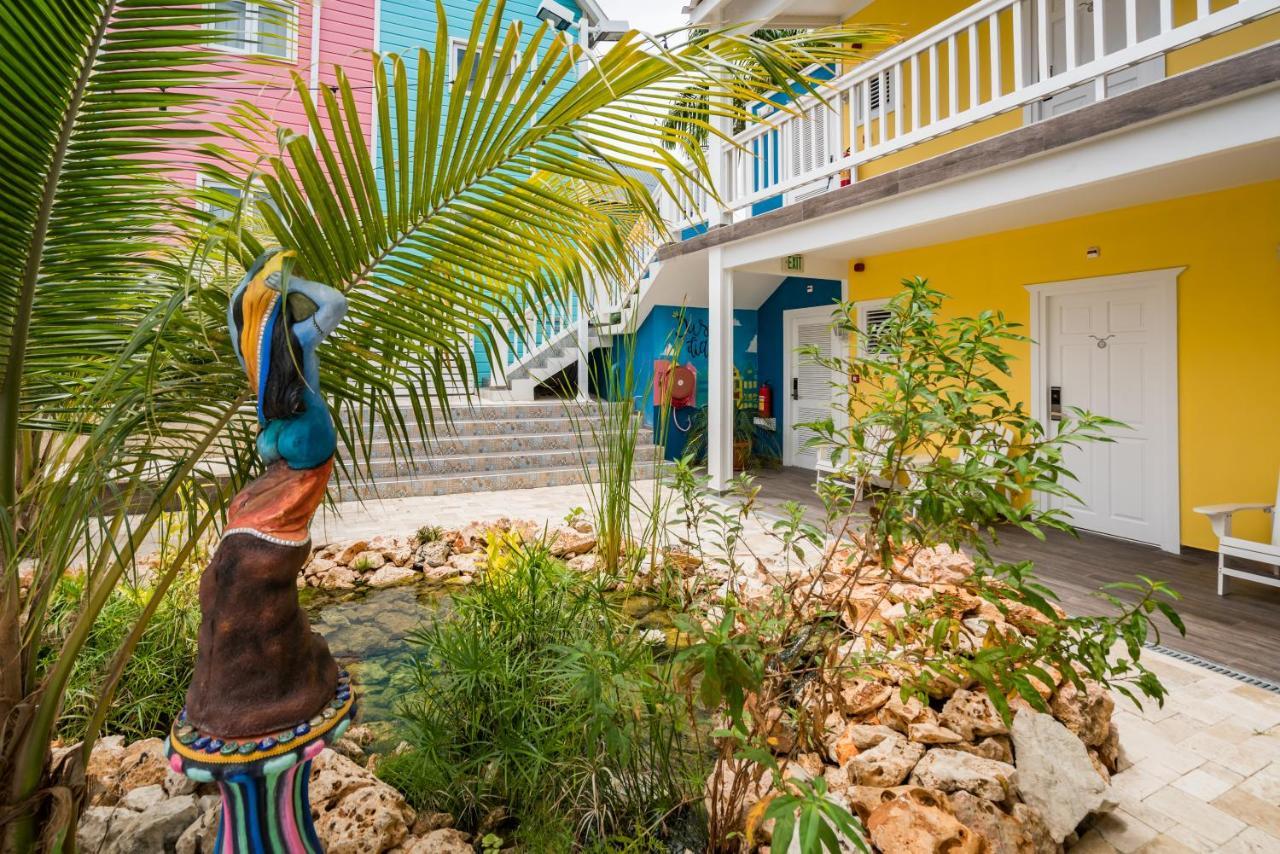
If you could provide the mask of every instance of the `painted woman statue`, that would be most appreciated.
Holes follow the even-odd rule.
[[[320,392],[318,347],[343,319],[348,305],[343,295],[329,286],[290,276],[293,252],[272,250],[258,258],[230,298],[228,320],[233,346],[257,399],[259,430],[256,446],[267,470],[235,496],[228,509],[227,528],[200,582],[201,623],[196,667],[185,708],[172,728],[169,750],[172,767],[196,779],[216,780],[223,785],[223,817],[219,833],[246,842],[217,850],[261,850],[318,850],[306,805],[305,780],[309,760],[342,732],[354,707],[348,675],[340,671],[324,640],[312,630],[297,598],[296,579],[310,552],[309,524],[326,491],[336,445],[334,425]]]

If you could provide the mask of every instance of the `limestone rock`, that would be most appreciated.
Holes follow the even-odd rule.
[[[441,828],[430,832],[425,836],[418,838],[407,840],[402,848],[403,854],[474,854],[474,849],[469,840],[469,835],[452,828]]]
[[[769,795],[773,785],[773,776],[770,770],[746,761],[719,759],[703,788],[705,793],[704,802],[708,814],[718,816],[725,826],[739,828],[743,826],[748,812]],[[737,777],[741,774],[748,775],[747,780],[740,784],[744,793],[739,803],[735,805],[730,803],[729,793],[735,788]]]
[[[420,558],[424,566],[433,568],[444,567],[450,556],[450,548],[449,543],[441,539],[429,542],[420,547]]]
[[[90,806],[81,813],[76,830],[76,840],[80,850],[89,852],[106,851],[120,835],[123,829],[127,828],[136,814],[122,807],[110,806]]]
[[[385,556],[381,551],[368,550],[358,554],[348,564],[351,569],[362,572],[368,572],[380,569],[388,563]]]
[[[119,806],[138,812],[144,812],[167,798],[163,784],[153,784],[145,786],[141,786],[128,792],[120,799]]]
[[[1110,810],[1115,804],[1109,799],[1110,787],[1098,775],[1081,741],[1061,723],[1049,715],[1023,709],[1015,715],[1012,732],[1016,760],[1015,787],[1022,800],[1037,810],[1043,818],[1053,841],[1061,842],[1092,812]]]
[[[483,553],[454,553],[449,559],[447,565],[462,574],[473,575],[477,574],[484,569],[486,562],[486,557]]]
[[[906,701],[902,701],[898,693],[894,692],[892,697],[888,701],[877,713],[880,723],[893,729],[903,734],[907,733],[910,725],[917,723],[935,722],[936,716],[934,712],[917,698],[913,696],[909,697]]]
[[[1029,838],[1030,846],[1027,850],[1027,854],[1062,854],[1063,846],[1052,838],[1048,827],[1039,811],[1033,807],[1023,803],[1014,803],[1011,812]]]
[[[899,736],[896,731],[886,726],[854,723],[847,725],[836,738],[828,742],[827,748],[828,756],[839,765],[843,765],[858,752],[875,746],[887,738]]]
[[[975,743],[962,742],[950,745],[951,749],[959,750],[989,759],[1009,764],[1014,762],[1013,753],[1009,736],[991,736],[980,740]]]
[[[909,788],[876,808],[867,818],[866,827],[871,840],[881,851],[896,854],[936,854],[941,851],[950,854],[983,854],[983,840],[951,814],[945,795],[920,788]]]
[[[1113,698],[1100,684],[1092,680],[1085,680],[1085,690],[1081,691],[1075,684],[1067,679],[1049,704],[1051,713],[1089,747],[1101,746],[1107,739],[1111,726],[1111,718],[1115,705]]]
[[[95,806],[113,806],[119,798],[117,783],[121,764],[125,755],[124,738],[119,735],[99,739],[95,742],[86,767],[86,780],[88,803]]]
[[[550,545],[551,554],[560,558],[569,558],[592,551],[597,545],[597,537],[591,532],[584,533],[568,527],[562,527],[557,532]]]
[[[313,761],[312,776],[309,782],[313,816],[319,838],[328,854],[353,854],[357,852],[382,851],[399,844],[405,839],[416,816],[398,792],[379,780],[368,770],[327,748]]]
[[[1014,766],[960,751],[942,748],[929,751],[914,769],[911,780],[912,784],[949,793],[960,791],[967,791],[991,801],[1002,801],[1006,799],[1009,785],[1014,773]]]
[[[947,728],[931,722],[909,724],[907,732],[908,738],[914,742],[933,745],[938,744],[955,744],[963,741],[962,737],[957,733]]]
[[[368,540],[357,540],[348,544],[344,547],[334,553],[333,558],[338,564],[347,565],[354,561],[357,556],[367,550],[369,546]]]
[[[870,714],[886,704],[894,693],[891,687],[880,682],[869,680],[854,680],[840,686],[837,699],[839,707],[846,715],[859,716]]]
[[[140,787],[163,783],[170,769],[163,752],[163,741],[157,737],[137,741],[127,746],[120,761],[117,788],[119,796]]]
[[[214,804],[203,811],[198,819],[186,828],[176,842],[175,854],[216,854],[217,827],[221,810],[220,804]]]
[[[356,587],[361,577],[360,573],[352,569],[334,564],[332,567],[309,577],[317,588],[329,590],[350,590]]]
[[[599,554],[591,553],[587,553],[579,555],[568,560],[567,563],[570,568],[578,572],[587,573],[595,572],[603,566],[604,560]]]
[[[898,785],[909,775],[925,753],[925,748],[920,745],[910,742],[901,736],[886,738],[874,747],[858,753],[845,766],[850,782],[860,785],[885,787]]]
[[[985,839],[990,854],[1030,854],[1035,850],[1031,834],[1013,817],[1002,810],[990,801],[965,791],[959,791],[948,797],[954,815],[963,824]]]
[[[1008,733],[1008,729],[990,699],[984,691],[973,691],[962,688],[956,691],[943,707],[940,719],[942,725],[960,734],[966,741],[985,736],[1004,735]]]
[[[437,584],[447,582],[463,574],[458,567],[448,563],[433,567],[426,567],[424,570],[424,577],[428,582]],[[470,554],[463,557],[472,557]]]
[[[189,794],[159,801],[144,812],[135,814],[120,829],[120,833],[111,845],[103,850],[108,854],[132,854],[136,852],[158,852],[172,850],[187,827],[199,817],[196,799]]]
[[[367,576],[365,580],[371,586],[377,588],[389,587],[413,581],[418,576],[411,568],[395,566],[393,563],[383,566]]]
[[[196,793],[199,786],[196,782],[183,774],[174,771],[170,768],[162,784],[166,796],[177,796]]]

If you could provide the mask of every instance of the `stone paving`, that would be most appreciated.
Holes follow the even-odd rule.
[[[1116,721],[1121,734],[1122,762],[1132,763],[1113,778],[1113,796],[1120,806],[1098,820],[1071,850],[1075,854],[1181,854],[1185,852],[1224,852],[1228,854],[1280,854],[1280,696],[1151,650],[1145,657],[1170,691],[1164,706],[1139,709],[1118,695]],[[315,543],[380,534],[407,535],[425,524],[448,526],[507,517],[555,523],[574,507],[589,509],[587,486],[573,485],[531,489],[343,503],[319,513],[312,528]],[[746,541],[760,547],[767,539],[757,527],[746,531]],[[635,485],[640,494],[652,495],[652,481]]]

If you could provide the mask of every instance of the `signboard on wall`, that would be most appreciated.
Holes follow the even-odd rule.
[[[784,272],[793,273],[803,272],[804,268],[804,256],[801,254],[794,254],[785,257],[783,260],[783,268]]]

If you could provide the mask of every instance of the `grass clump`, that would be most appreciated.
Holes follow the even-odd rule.
[[[418,528],[414,536],[415,544],[422,545],[440,540],[444,534],[444,530],[441,526],[435,525],[425,525]]]
[[[165,736],[171,721],[184,704],[186,690],[194,671],[200,622],[198,591],[200,572],[194,568],[181,570],[167,589],[125,667],[103,727],[103,735],[122,735],[128,740]],[[152,584],[122,582],[113,590],[98,617],[72,671],[57,732],[59,739],[69,744],[83,739],[86,725],[101,703],[101,688],[106,671],[156,591]],[[38,662],[41,673],[46,672],[60,653],[85,597],[85,575],[66,575],[58,582],[52,595]]]
[[[683,737],[680,705],[671,691],[668,673],[610,600],[605,581],[577,575],[551,556],[544,546],[513,547],[499,579],[482,581],[455,598],[451,613],[412,635],[414,688],[400,705],[401,735],[413,749],[382,760],[378,775],[404,793],[415,807],[450,812],[462,828],[481,835],[493,833],[530,851],[561,851],[586,845],[606,850],[615,834],[635,835],[637,828],[655,829],[692,794],[695,770]]]

